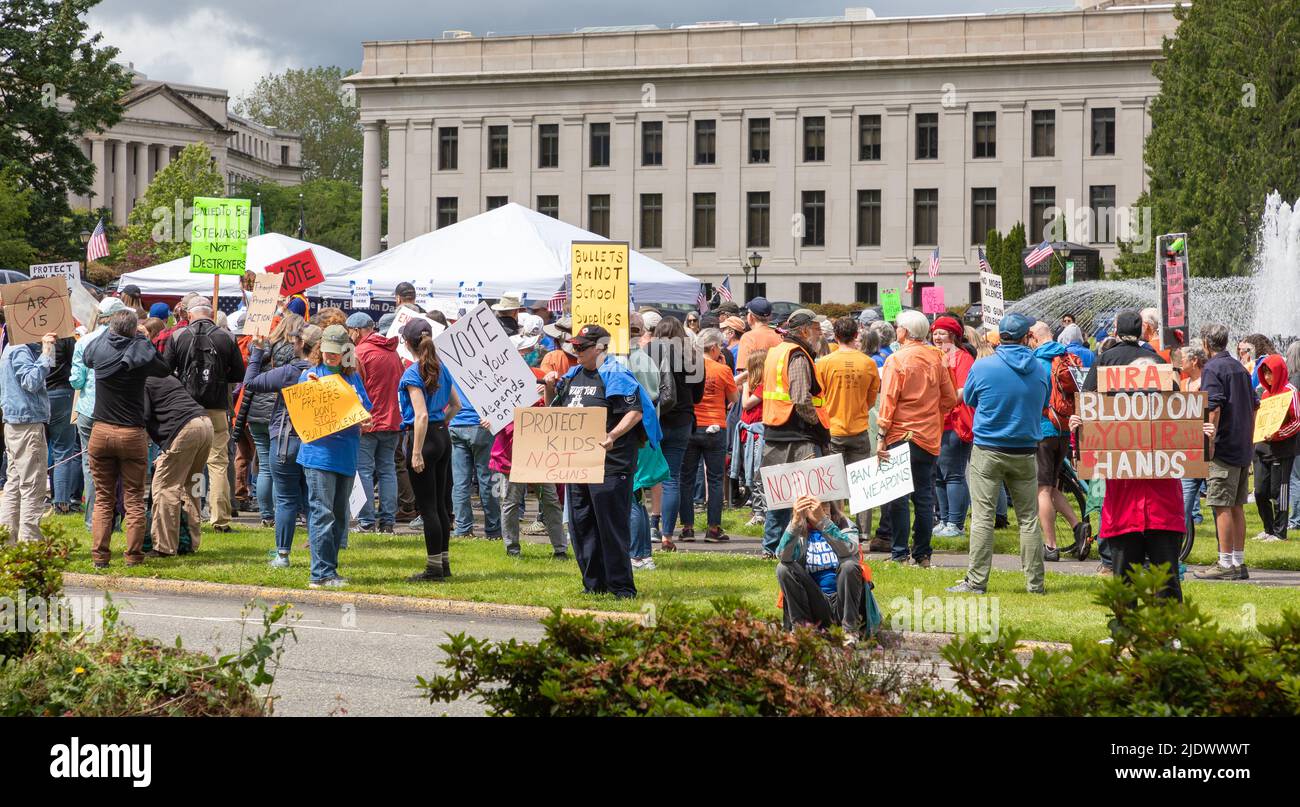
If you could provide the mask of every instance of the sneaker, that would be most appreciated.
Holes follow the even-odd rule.
[[[1262,543],[1272,543],[1283,542],[1287,540],[1287,539],[1274,535],[1270,534],[1264,538],[1260,539]]]
[[[417,530],[422,530],[424,524],[423,520],[421,516],[418,516],[409,522],[409,528]]]
[[[364,524],[358,523],[356,526],[356,531],[370,533],[375,532],[376,525],[372,523]]]
[[[540,520],[536,520],[526,527],[523,531],[525,535],[539,536],[547,534],[547,528]]]
[[[1242,574],[1243,567],[1225,567],[1216,563],[1215,565],[1203,571],[1194,573],[1195,578],[1205,580],[1236,580],[1243,579]]]
[[[274,519],[261,519],[261,528],[274,528]]]
[[[309,589],[336,589],[345,587],[348,583],[345,579],[337,577],[322,581],[313,581],[309,582]]]
[[[764,549],[762,555],[762,559],[767,560],[776,560],[777,558],[776,554],[770,550]]]
[[[561,552],[556,552],[552,555],[553,560],[566,561],[570,560],[569,554],[565,551],[559,551]]]
[[[1239,574],[1239,579],[1244,580],[1249,580],[1249,573],[1247,568],[1245,564],[1240,565],[1242,566],[1237,567]]]
[[[644,571],[655,570],[657,567],[652,558],[634,558],[631,562],[634,571]]]
[[[936,537],[954,537],[961,534],[952,524],[945,522],[941,522],[934,530],[932,534]]]
[[[155,549],[143,554],[147,558],[172,558],[177,556],[173,553],[162,553]]]
[[[970,593],[971,594],[985,594],[986,590],[974,586],[964,579],[955,585],[947,588],[944,590],[949,593],[962,594]]]
[[[1262,541],[1267,539],[1272,536],[1267,532],[1260,532],[1251,539],[1257,541]]]
[[[925,557],[920,559],[914,559],[908,564],[920,568],[931,568],[931,557]]]
[[[868,552],[875,553],[892,551],[892,544],[889,540],[878,538],[873,538],[869,543],[868,548]]]
[[[662,533],[660,527],[656,526],[652,526],[650,531],[652,543],[660,543],[662,540]]]
[[[277,556],[271,560],[269,564],[271,568],[289,568],[290,566],[289,556],[286,554],[282,555],[277,553]]]
[[[709,527],[706,532],[704,537],[704,541],[717,543],[729,541],[729,537],[722,529],[720,525],[713,527]]]
[[[765,524],[765,517],[761,515],[755,514],[746,522],[745,526],[759,526]],[[1300,529],[1300,527],[1296,527],[1295,529]]]
[[[695,542],[695,537],[693,527],[689,527],[683,526],[677,540],[684,542]]]
[[[378,526],[377,533],[382,534],[395,534],[395,524],[383,524]]]
[[[435,572],[426,568],[425,570],[418,574],[407,577],[407,582],[439,582],[445,579],[441,571]]]
[[[1097,568],[1096,575],[1100,577],[1113,577],[1113,569],[1103,564]]]
[[[521,557],[521,550],[518,548],[508,548],[506,551],[507,556],[516,558]]]
[[[1058,562],[1060,558],[1059,548],[1055,547],[1044,547],[1044,561],[1051,562]]]
[[[109,568],[108,562],[93,562],[93,568],[97,570],[105,570]]]
[[[231,533],[233,530],[230,525],[210,525],[209,528],[212,531],[218,533]]]

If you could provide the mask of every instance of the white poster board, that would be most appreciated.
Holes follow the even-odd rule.
[[[513,422],[515,408],[531,406],[538,398],[536,377],[515,348],[496,316],[486,303],[480,303],[434,339],[438,355],[482,419],[489,421],[493,435]]]
[[[55,263],[30,265],[28,274],[31,279],[59,276],[65,276],[71,284],[80,278],[80,264],[76,262],[65,262],[63,263]]]
[[[980,271],[980,278],[983,325],[996,329],[1004,315],[1004,301],[1001,276],[994,273]]]
[[[768,509],[783,509],[791,507],[796,500],[805,495],[811,495],[819,501],[840,501],[848,498],[849,492],[848,480],[842,454],[832,454],[804,461],[760,468]]]
[[[356,517],[361,511],[366,501],[365,488],[358,473],[354,478],[354,485],[351,492],[349,502],[350,517]]]
[[[889,459],[882,464],[876,456],[847,466],[850,514],[855,514],[887,503],[913,492],[914,486],[910,464],[910,443],[904,443],[889,450]]]
[[[396,311],[394,321],[385,334],[386,338],[398,338],[399,342],[397,349],[398,356],[409,362],[415,362],[415,357],[406,346],[405,341],[401,339],[401,330],[411,319],[422,319],[430,323],[432,335],[435,339],[445,330],[445,326],[426,317],[411,308],[403,306]]]

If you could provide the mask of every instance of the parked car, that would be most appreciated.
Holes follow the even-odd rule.
[[[772,315],[769,324],[775,327],[782,325],[794,311],[805,306],[802,304],[786,301],[770,301],[772,308]]]
[[[976,328],[980,327],[983,323],[982,303],[976,301],[968,307],[962,318],[964,324],[970,327]]]
[[[28,274],[21,271],[16,270],[0,269],[0,283],[5,284],[19,282],[23,282],[31,279]]]

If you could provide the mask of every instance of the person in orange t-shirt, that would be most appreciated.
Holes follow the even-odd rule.
[[[748,301],[746,320],[749,329],[740,338],[736,359],[736,367],[743,367],[747,365],[748,355],[753,351],[770,349],[782,343],[782,336],[768,325],[772,312],[771,304],[764,298],[758,297]]]
[[[543,332],[556,341],[557,348],[548,352],[542,359],[539,366],[544,375],[550,372],[555,372],[558,376],[562,377],[577,364],[577,359],[570,343],[572,322],[571,317],[565,316],[559,320],[543,327]]]
[[[687,484],[694,484],[701,459],[705,466],[708,527],[703,540],[710,542],[729,541],[721,526],[724,487],[723,482],[727,444],[726,419],[728,410],[737,398],[737,387],[733,375],[722,354],[724,338],[719,328],[707,328],[696,337],[696,344],[704,354],[705,381],[703,398],[694,407],[695,429],[688,441],[680,478]],[[680,499],[681,537],[693,538],[694,512],[692,497],[684,494]]]
[[[825,403],[824,408],[830,422],[831,450],[842,455],[846,465],[870,458],[872,451],[868,412],[875,403],[880,390],[880,377],[874,361],[859,350],[859,324],[855,318],[845,316],[834,321],[833,330],[838,349],[817,360],[815,370]],[[861,536],[869,533],[869,511],[864,511],[855,516]]]

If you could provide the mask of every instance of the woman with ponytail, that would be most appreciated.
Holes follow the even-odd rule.
[[[412,582],[440,581],[450,576],[448,553],[451,527],[451,492],[452,486],[451,447],[447,424],[461,407],[450,373],[439,360],[434,347],[430,323],[424,319],[412,319],[402,328],[401,337],[417,361],[407,368],[400,379],[398,396],[403,429],[412,429],[411,439],[407,443],[406,462],[411,483],[422,518],[426,550],[426,569],[407,579]]]

